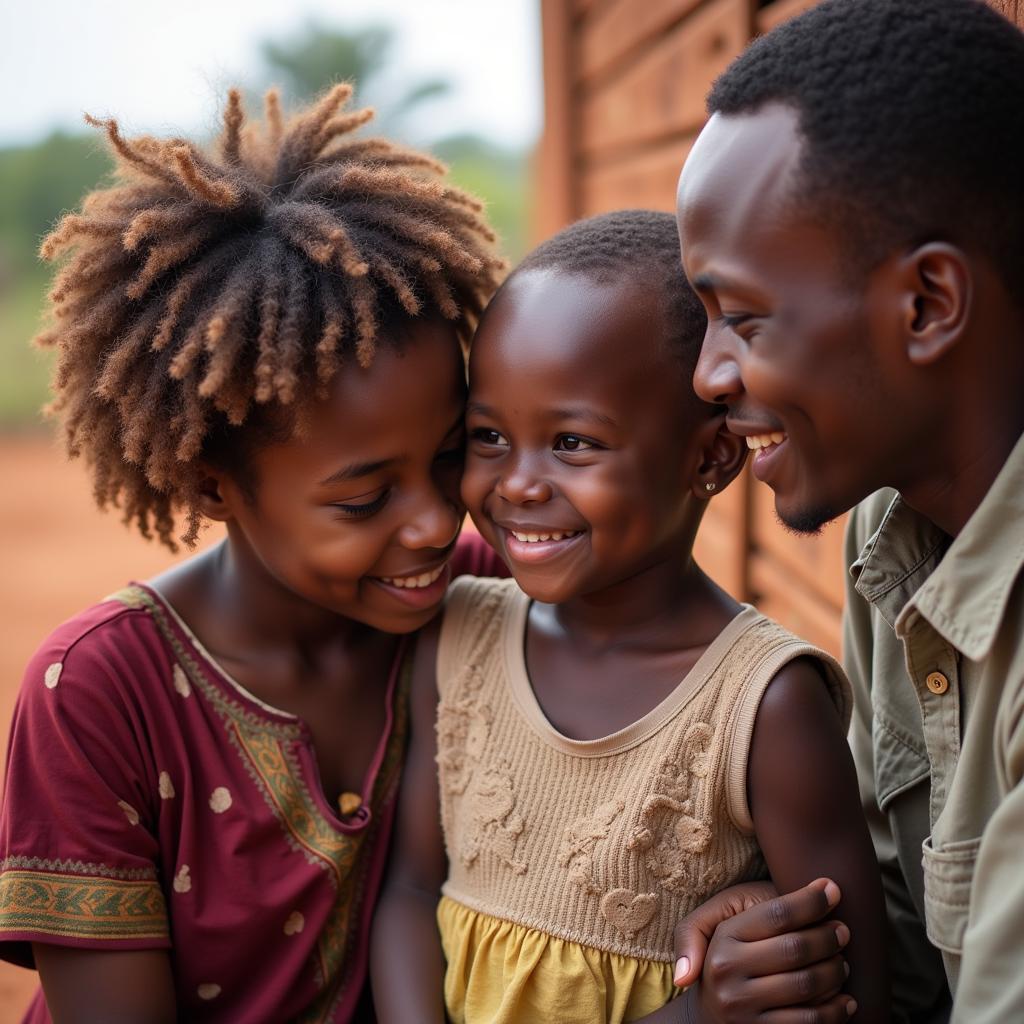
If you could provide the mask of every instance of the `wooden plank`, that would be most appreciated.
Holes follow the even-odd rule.
[[[702,0],[646,0],[643,4],[629,0],[618,0],[588,20],[579,33],[579,64],[577,70],[580,79],[585,81],[609,70],[639,45],[663,32],[695,9]]]
[[[1024,0],[988,0],[988,3],[1011,21],[1024,28]]]
[[[748,568],[751,600],[760,611],[775,619],[801,637],[817,645],[839,659],[841,652],[841,613],[812,590],[806,588],[801,580],[773,558],[755,554],[750,560]]]
[[[573,53],[572,14],[568,0],[541,0],[541,15],[543,50],[542,65],[544,84],[544,125],[536,157],[534,199],[531,211],[531,234],[534,244],[550,236],[575,219],[577,214],[576,182],[574,178],[575,121],[572,104],[571,85]]]
[[[827,525],[818,536],[799,536],[785,529],[777,520],[772,489],[754,480],[751,492],[751,541],[755,549],[776,561],[837,610],[841,609],[844,599],[843,543],[845,516],[841,520]]]
[[[675,208],[676,187],[681,169],[695,136],[691,136],[661,145],[651,150],[607,162],[584,171],[579,178],[581,215],[587,216],[616,209],[639,207],[673,212]]]
[[[648,143],[694,131],[704,122],[706,94],[712,82],[748,42],[751,28],[749,0],[713,0],[645,53],[640,60],[585,94],[579,105],[581,153],[591,156],[611,155],[641,143]]]
[[[775,0],[775,2],[761,9],[757,14],[757,30],[759,34],[765,34],[784,22],[816,5],[820,0]]]

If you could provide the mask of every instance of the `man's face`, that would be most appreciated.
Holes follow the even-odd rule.
[[[680,180],[678,208],[685,271],[708,311],[709,323],[693,384],[702,399],[729,406],[728,426],[754,449],[753,473],[774,489],[778,516],[793,529],[811,533],[881,486],[892,483],[890,472],[899,447],[897,425],[900,368],[891,318],[877,273],[855,273],[844,259],[836,229],[815,220],[811,207],[800,204],[797,172],[803,147],[794,110],[773,104],[754,114],[712,117],[689,156]]]

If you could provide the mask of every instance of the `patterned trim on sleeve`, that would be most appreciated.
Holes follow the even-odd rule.
[[[69,874],[11,868],[0,875],[0,938],[5,933],[31,933],[65,938],[122,940],[157,939],[166,941],[169,937],[167,914],[163,895],[155,879],[109,877],[114,872],[102,874]]]

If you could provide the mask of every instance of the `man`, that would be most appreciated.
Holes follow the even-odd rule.
[[[710,322],[694,384],[703,399],[728,405],[730,428],[748,438],[755,474],[773,488],[778,516],[793,530],[811,532],[853,507],[846,547],[851,569],[844,647],[857,702],[851,736],[864,803],[884,877],[890,921],[894,1019],[908,1021],[1005,1022],[1024,1019],[1024,783],[1024,319],[1024,35],[978,0],[829,0],[751,46],[716,83],[709,99],[710,118],[679,180],[679,217],[686,274],[706,305]],[[742,910],[719,928],[708,956],[715,986],[752,976],[782,992],[799,975],[807,996],[833,996],[812,1019],[831,1020],[846,1007],[818,977],[799,969],[833,952],[802,940],[821,930],[796,931],[827,911],[819,887],[816,907],[806,891],[780,906]],[[684,981],[697,974],[702,952],[694,928],[680,931]],[[706,1019],[727,1019],[720,1001]]]

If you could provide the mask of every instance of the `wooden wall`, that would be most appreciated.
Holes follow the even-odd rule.
[[[818,0],[541,0],[545,83],[545,130],[538,161],[535,236],[540,240],[580,217],[626,206],[673,210],[678,173],[704,118],[704,98],[711,82],[754,37],[813,5]],[[816,538],[798,538],[786,532],[776,521],[771,492],[747,473],[712,502],[697,544],[700,563],[739,598],[752,601],[802,635],[838,654],[839,622],[843,597],[842,524],[833,524]],[[990,0],[992,5],[1024,28],[1024,0]]]

